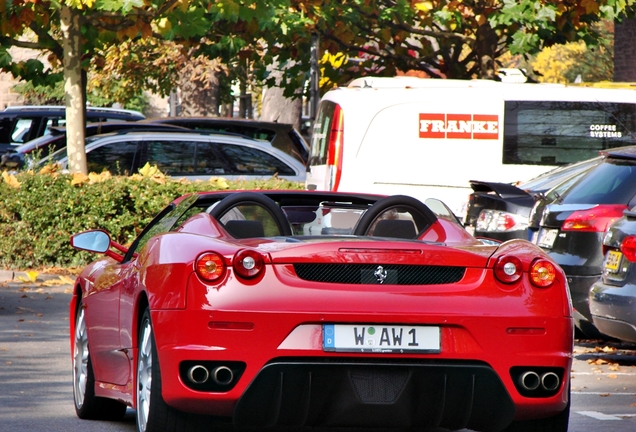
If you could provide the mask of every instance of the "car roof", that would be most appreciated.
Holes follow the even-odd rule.
[[[196,123],[203,124],[207,123],[212,124],[217,124],[236,125],[288,130],[294,126],[292,124],[275,122],[271,122],[252,119],[248,119],[233,117],[206,117],[200,116],[198,117],[171,117],[149,118],[144,120],[144,122],[153,123],[162,123],[179,124]]]
[[[22,113],[37,114],[42,114],[55,112],[56,113],[63,113],[67,110],[65,106],[55,105],[24,105],[20,106],[10,106],[1,111],[0,112],[0,116],[5,113],[8,114]],[[134,117],[138,119],[145,119],[145,116],[141,112],[133,110],[123,109],[108,107],[99,107],[87,106],[85,111],[92,113],[102,113],[110,115],[116,115],[130,117]]]

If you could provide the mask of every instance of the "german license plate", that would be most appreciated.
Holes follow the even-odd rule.
[[[622,255],[621,251],[609,250],[605,262],[605,269],[613,273],[618,272],[620,263],[621,261]]]
[[[324,324],[323,329],[323,350],[328,351],[349,352],[384,353],[430,353],[441,352],[441,335],[439,326],[413,326],[391,325],[341,324]]]
[[[552,248],[558,233],[558,229],[540,229],[538,237],[536,244],[541,247],[548,248]]]

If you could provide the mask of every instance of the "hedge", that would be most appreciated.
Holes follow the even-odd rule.
[[[122,244],[130,244],[147,223],[163,208],[178,196],[195,191],[281,189],[303,189],[303,184],[273,178],[266,181],[228,181],[218,178],[193,182],[167,178],[155,170],[145,168],[141,173],[128,177],[112,176],[108,173],[86,175],[72,175],[45,170],[39,173],[25,172],[14,174],[3,172],[0,187],[1,200],[0,205],[0,268],[19,270],[51,268],[78,268],[97,258],[94,254],[77,251],[70,246],[69,239],[72,234],[89,229],[99,228],[107,230],[114,240]]]

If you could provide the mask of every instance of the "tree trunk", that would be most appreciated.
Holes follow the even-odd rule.
[[[267,87],[265,89],[262,104],[262,111],[261,120],[281,123],[292,124],[298,130],[300,130],[300,123],[302,112],[302,98],[298,97],[291,99],[283,96],[284,89],[278,87]],[[283,71],[274,71],[272,74],[278,77],[282,76]],[[297,93],[301,91],[299,89]]]
[[[495,75],[495,59],[498,40],[498,36],[487,21],[478,27],[475,49],[479,63],[479,79],[493,79]]]
[[[81,25],[80,20],[81,16],[76,10],[63,5],[61,9],[60,18],[63,35],[63,45],[64,55],[63,59],[66,101],[66,121],[68,168],[71,173],[80,173],[87,174],[87,161],[85,149],[85,114],[86,110],[85,99],[85,83],[82,79],[81,54]]]
[[[199,57],[181,71],[179,75],[180,80],[179,87],[181,95],[181,107],[180,116],[219,116],[220,96],[219,72],[215,61]]]
[[[629,18],[623,17],[621,22],[616,22],[614,29],[614,75],[613,80],[616,82],[636,82],[636,45],[634,42],[636,39],[636,18]]]

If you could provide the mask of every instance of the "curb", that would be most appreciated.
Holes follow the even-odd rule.
[[[14,279],[15,275],[14,271],[8,270],[0,270],[0,283],[2,282],[6,282],[11,281]]]
[[[27,272],[8,270],[0,270],[0,283],[16,281],[17,282],[21,282],[16,279],[20,278],[24,279],[28,279]],[[59,275],[50,274],[46,274],[42,273],[43,274],[38,274],[37,279],[38,282],[46,281],[47,280],[56,279],[60,277]]]

